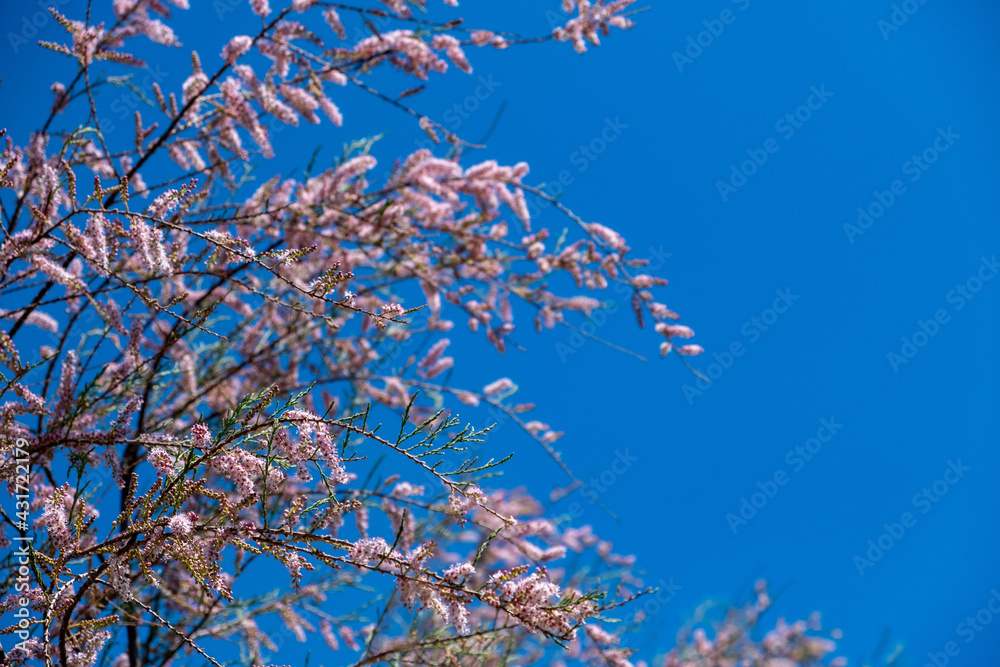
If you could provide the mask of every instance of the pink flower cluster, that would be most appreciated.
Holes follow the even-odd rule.
[[[570,41],[578,53],[583,53],[587,50],[586,41],[597,47],[601,44],[598,34],[608,35],[610,27],[625,29],[633,27],[634,23],[621,13],[636,0],[563,0],[563,10],[571,13],[575,7],[578,11],[578,16],[568,21],[564,27],[556,28],[553,32],[554,38],[559,41]]]

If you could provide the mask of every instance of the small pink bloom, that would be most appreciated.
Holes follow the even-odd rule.
[[[670,338],[674,337],[685,338],[692,338],[695,332],[690,328],[686,326],[669,324],[662,322],[658,322],[655,327],[655,330],[659,333]]]
[[[228,64],[234,64],[238,58],[246,53],[250,48],[252,44],[252,38],[247,35],[238,35],[233,37],[223,49],[222,55]]]
[[[515,387],[514,383],[508,378],[502,378],[485,386],[483,390],[483,393],[488,396],[494,396],[507,391]]]

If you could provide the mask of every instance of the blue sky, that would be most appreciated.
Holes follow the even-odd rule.
[[[473,75],[451,72],[414,101],[414,106],[473,142],[485,135],[503,105],[503,114],[480,157],[530,162],[535,183],[566,180],[564,202],[583,216],[622,231],[637,257],[647,257],[671,283],[662,293],[708,351],[693,364],[714,381],[702,384],[674,359],[659,360],[652,331],[638,331],[627,307],[607,309],[595,318],[597,335],[649,358],[646,362],[560,330],[539,336],[524,330],[504,357],[483,353],[482,341],[452,335],[456,358],[476,359],[456,372],[456,381],[478,386],[506,374],[519,384],[518,398],[539,402],[539,418],[568,433],[559,444],[568,463],[585,479],[600,479],[623,451],[635,460],[600,495],[621,522],[584,503],[583,517],[625,552],[635,553],[650,582],[671,581],[680,588],[652,619],[665,649],[684,618],[704,599],[742,594],[756,575],[784,587],[777,613],[801,618],[816,608],[846,635],[841,645],[852,660],[871,651],[885,626],[905,646],[910,665],[921,665],[954,640],[960,650],[949,665],[991,665],[1000,651],[1000,616],[982,625],[961,625],[986,606],[1000,582],[997,555],[1000,502],[996,373],[1000,283],[997,185],[1000,128],[997,124],[998,9],[987,2],[762,3],[757,0],[697,0],[650,6],[631,33],[615,33],[582,58],[565,43],[473,52]],[[49,103],[46,87],[62,64],[56,56],[9,42],[35,5],[1,7],[0,121],[20,142]],[[349,139],[390,130],[379,155],[389,158],[411,150],[421,135],[407,118],[350,90],[343,93],[344,128],[302,128],[280,163],[260,165],[266,174],[304,164],[318,143],[332,159]],[[245,32],[254,23],[245,1],[229,12],[179,12],[175,28],[186,45],[214,58],[223,33]],[[517,428],[504,426],[489,441],[497,452],[517,451],[506,481],[544,490],[558,472]],[[533,36],[551,29],[543,3],[510,0],[502,6],[469,3],[460,13],[471,25],[499,26]],[[189,71],[183,51],[144,53],[164,88],[177,90]],[[131,134],[131,113],[119,117],[113,102],[128,92],[113,89],[105,100],[108,116]],[[890,547],[868,565],[857,563],[880,537]],[[556,229],[565,225],[556,211],[544,210],[540,221]],[[56,39],[60,31],[49,21],[35,38]],[[84,0],[65,0],[63,11],[79,16]],[[759,506],[737,521],[744,499]]]

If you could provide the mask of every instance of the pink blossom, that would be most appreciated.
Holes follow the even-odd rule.
[[[346,625],[341,625],[339,628],[339,632],[342,639],[350,650],[355,651],[359,649],[360,647],[356,639],[356,635],[352,629]]]
[[[337,635],[333,632],[333,628],[331,623],[325,619],[320,621],[320,628],[321,634],[325,642],[330,649],[335,651],[339,649],[339,643],[337,639]]]
[[[196,423],[191,428],[191,434],[195,447],[204,448],[211,444],[213,436],[207,426],[202,423]]]
[[[473,44],[477,46],[483,46],[489,44],[494,37],[494,33],[486,30],[477,30],[470,33],[470,38]]]
[[[668,280],[644,274],[633,276],[631,283],[636,287],[643,289],[647,289],[654,286],[659,286],[668,285]]]
[[[483,389],[483,393],[487,396],[494,396],[508,391],[516,387],[514,384],[509,378],[501,378],[487,385]]]
[[[143,261],[145,268],[152,273],[161,272],[167,273],[171,271],[171,265],[165,248],[163,244],[163,232],[153,228],[144,220],[138,217],[133,217],[131,221],[130,236]],[[154,210],[152,205],[149,210]]]
[[[455,394],[457,399],[463,403],[474,407],[479,405],[479,397],[473,393],[465,391],[457,391]]]
[[[564,8],[568,13],[576,5],[579,10],[579,16],[569,20],[565,26],[554,28],[552,35],[558,41],[570,41],[578,53],[586,52],[586,41],[596,46],[600,44],[598,33],[607,34],[609,26],[625,29],[630,28],[634,25],[632,21],[619,14],[636,0],[582,0],[578,3],[571,0],[564,0]]]
[[[389,555],[390,551],[389,544],[381,537],[374,538],[363,538],[354,544],[349,553],[349,558],[356,563],[367,565],[373,561]]]
[[[451,61],[465,73],[471,73],[472,69],[462,48],[459,41],[451,35],[443,34],[438,34],[433,38],[432,43],[433,48],[442,49],[446,50],[446,54]]]
[[[691,338],[694,334],[693,330],[686,326],[669,324],[662,322],[658,322],[655,328],[656,332],[661,334],[669,338],[675,337],[684,338]]]
[[[240,56],[244,55],[252,47],[252,38],[247,35],[238,35],[233,37],[223,49],[222,56],[225,61],[230,64],[234,64]]]
[[[168,520],[168,525],[172,532],[182,535],[189,535],[194,529],[197,519],[197,515],[192,512],[184,514],[179,514],[172,517]]]
[[[71,550],[77,546],[77,542],[71,533],[68,522],[68,518],[65,506],[65,500],[70,491],[68,484],[53,492],[46,501],[44,512],[36,521],[36,525],[47,528],[50,539],[58,550],[65,552]]]
[[[464,579],[472,575],[476,572],[475,568],[471,563],[463,562],[451,566],[443,573],[443,577],[449,584],[458,585]]]
[[[307,121],[314,124],[319,123],[319,118],[314,111],[320,106],[316,98],[303,89],[289,85],[282,84],[280,88],[282,95],[286,102],[300,114],[305,117]]]
[[[75,386],[78,370],[78,362],[75,350],[69,350],[66,355],[63,361],[61,374],[57,392],[57,402],[52,413],[52,420],[57,421],[67,412],[74,398],[75,390]]]
[[[613,250],[621,250],[626,247],[624,239],[616,232],[606,227],[595,222],[587,225],[588,231],[601,241],[609,246]]]
[[[338,14],[336,10],[332,7],[324,10],[323,15],[324,19],[339,39],[346,39],[346,32]]]
[[[424,495],[425,487],[421,485],[414,485],[409,482],[404,481],[396,484],[391,493],[392,496],[403,498],[414,496],[419,496]]]

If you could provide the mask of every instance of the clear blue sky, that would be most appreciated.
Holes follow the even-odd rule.
[[[847,635],[841,645],[852,660],[873,649],[884,626],[905,645],[910,665],[920,666],[954,640],[961,650],[949,664],[971,667],[995,663],[1000,651],[1000,615],[974,632],[962,623],[985,607],[1000,584],[997,334],[1000,285],[998,214],[998,7],[988,2],[910,1],[893,22],[891,2],[765,3],[754,0],[700,0],[651,6],[631,33],[615,33],[583,58],[563,43],[473,53],[474,75],[451,72],[413,104],[472,142],[483,136],[503,103],[506,109],[482,156],[531,163],[534,182],[555,181],[565,169],[572,177],[563,201],[587,218],[620,229],[638,257],[649,257],[671,281],[666,298],[708,351],[694,365],[717,379],[701,385],[675,359],[659,360],[652,331],[637,331],[627,308],[608,313],[597,334],[649,357],[646,363],[590,341],[577,349],[566,331],[518,335],[522,347],[498,358],[469,336],[452,336],[457,358],[471,359],[454,377],[475,387],[507,374],[520,384],[519,398],[539,402],[539,418],[568,433],[559,444],[568,463],[586,480],[611,468],[617,449],[637,458],[600,496],[623,520],[621,524],[586,504],[583,518],[637,559],[652,583],[671,580],[682,588],[652,620],[664,649],[687,614],[704,599],[743,593],[756,575],[788,587],[778,604],[780,614],[802,618],[815,608]],[[0,120],[21,142],[50,100],[45,90],[59,59],[36,49],[12,50],[7,34],[32,4],[3,3]],[[420,132],[405,117],[352,91],[343,91],[344,126],[297,129],[292,154],[262,169],[287,171],[323,142],[330,160],[348,139],[391,130],[380,154],[388,158],[411,149]],[[558,1],[510,0],[461,8],[470,23],[541,35],[551,29],[543,5],[557,15]],[[178,13],[181,40],[214,58],[224,33],[247,32],[253,20],[244,1],[221,20],[212,9]],[[518,451],[506,480],[544,490],[558,472],[515,427],[504,426],[490,439],[497,452]],[[184,50],[150,58],[166,89],[177,90],[188,73]],[[871,565],[858,561],[891,525],[906,520],[902,536]],[[743,524],[737,522],[743,498],[763,505]],[[131,134],[131,118],[108,108],[109,118]],[[66,0],[64,11],[78,17],[84,0]],[[540,217],[557,229],[565,223],[550,209]],[[60,37],[51,20],[35,39]],[[760,484],[774,496],[752,498]]]

